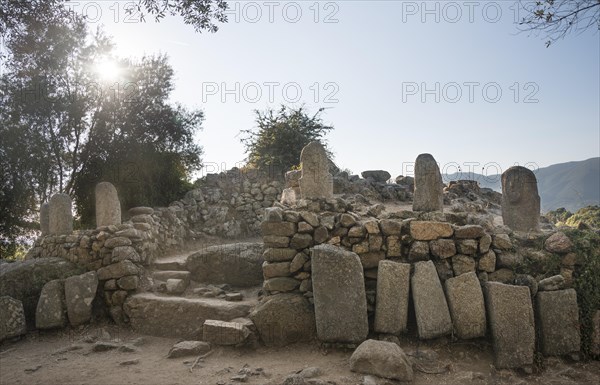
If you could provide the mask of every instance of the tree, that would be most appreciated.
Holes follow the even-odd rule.
[[[37,207],[55,192],[65,192],[75,197],[78,212],[86,223],[93,224],[93,186],[103,178],[116,184],[126,195],[123,200],[131,204],[165,204],[166,199],[179,198],[182,190],[189,187],[187,180],[191,172],[200,168],[202,149],[194,141],[194,135],[201,127],[202,111],[189,111],[168,101],[173,88],[173,71],[166,56],[148,56],[137,60],[116,60],[112,55],[112,42],[99,32],[91,37],[83,19],[50,7],[47,14],[35,12],[36,18],[25,17],[19,27],[6,37],[6,63],[0,83],[0,154],[2,161],[0,176],[0,242],[10,244],[37,227]],[[108,60],[120,68],[120,75],[111,81],[101,79],[96,69],[96,64]],[[128,186],[122,180],[122,172],[115,173],[114,169],[124,169],[133,163],[138,171],[139,182]],[[141,196],[141,202],[134,199]]]
[[[278,112],[272,109],[262,112],[255,109],[257,127],[253,129],[240,131],[243,135],[241,140],[245,147],[248,165],[273,174],[278,175],[290,169],[299,163],[300,155],[303,148],[312,141],[320,141],[327,150],[326,143],[323,138],[333,127],[323,123],[321,115],[325,108],[320,108],[314,115],[309,116],[303,107],[293,109],[282,105]]]
[[[544,35],[547,39],[546,44],[547,48],[553,43],[571,33],[581,33],[593,26],[600,29],[600,0],[539,0],[537,1],[529,1],[525,3],[521,2],[521,8],[526,12],[526,16],[522,18],[519,24],[525,31],[529,31]]]
[[[145,21],[145,14],[153,15],[156,21],[163,19],[167,14],[172,16],[179,15],[183,17],[184,23],[192,25],[197,32],[207,31],[214,32],[218,31],[218,23],[227,23],[226,13],[228,6],[226,0],[137,0],[137,3],[131,2],[132,6],[127,9],[129,13],[137,12],[141,21]],[[0,0],[0,36],[12,31],[19,31],[27,20],[40,18],[45,14],[62,12],[69,13],[68,8],[63,6],[70,0]]]

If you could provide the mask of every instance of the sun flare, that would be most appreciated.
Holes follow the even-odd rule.
[[[119,76],[120,72],[120,68],[117,62],[111,58],[103,57],[97,61],[94,65],[94,69],[98,76],[103,80],[114,80]]]

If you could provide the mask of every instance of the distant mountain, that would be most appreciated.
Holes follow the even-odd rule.
[[[600,158],[592,158],[587,160],[556,164],[536,170],[535,174],[538,181],[538,189],[541,199],[542,213],[562,207],[572,212],[589,205],[600,205]],[[481,187],[489,188],[501,192],[501,175],[490,175],[486,176],[474,173],[454,173],[442,175],[444,182],[461,179],[477,180]]]

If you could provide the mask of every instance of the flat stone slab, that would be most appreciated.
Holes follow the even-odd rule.
[[[190,299],[178,297],[161,297],[151,293],[142,293],[128,297],[123,307],[125,312],[130,319],[131,327],[138,332],[161,337],[176,337],[190,339],[200,339],[204,322],[208,319],[228,321],[240,317],[246,317],[251,309],[256,303],[252,301],[231,302],[217,299]]]
[[[374,327],[376,332],[390,334],[399,334],[406,330],[408,310],[410,279],[410,264],[400,263],[387,260],[379,261],[377,280],[377,296]]]
[[[42,289],[36,310],[36,316],[35,320],[36,324],[36,328],[41,329],[61,328],[66,326],[67,320],[64,284],[64,280],[54,280],[47,283]]]
[[[570,353],[579,352],[580,348],[579,315],[577,301],[577,295],[575,289],[566,289],[568,290],[548,291],[541,291],[537,293],[536,300],[536,319],[539,332],[542,353],[546,356],[556,356],[565,355]]]
[[[453,324],[456,335],[460,339],[469,339],[473,338],[484,337],[486,332],[486,319],[484,299],[483,294],[479,280],[474,272],[469,272],[456,277],[445,280],[446,294]]]
[[[317,336],[319,340],[328,342],[357,343],[364,341],[368,334],[368,323],[366,297],[362,263],[356,254],[331,245],[320,245],[312,248],[312,277],[316,324],[317,328]]]
[[[27,331],[25,318],[25,314],[22,302],[9,296],[0,296],[0,342],[4,340],[20,336],[26,334]]]
[[[484,291],[489,322],[492,334],[495,354],[495,365],[498,369],[523,367],[533,364],[535,345],[535,336],[534,317],[529,288],[525,286],[516,286],[493,282],[487,282]]]
[[[431,339],[452,333],[452,323],[445,295],[434,264],[431,260],[414,263],[414,271],[411,281],[411,285],[419,336],[422,339]]]

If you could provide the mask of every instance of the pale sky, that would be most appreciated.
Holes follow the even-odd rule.
[[[546,49],[543,38],[517,32],[517,1],[454,2],[437,1],[230,2],[229,22],[216,33],[196,33],[178,17],[168,17],[157,24],[149,16],[144,24],[124,13],[128,2],[74,2],[73,10],[87,14],[93,27],[102,26],[116,44],[119,57],[167,53],[177,76],[172,101],[204,111],[206,119],[196,141],[204,147],[207,172],[223,171],[243,162],[245,156],[238,135],[240,130],[254,127],[254,109],[277,108],[282,103],[295,107],[304,104],[312,111],[325,106],[324,120],[336,127],[327,137],[338,166],[357,172],[381,168],[395,175],[410,175],[411,165],[419,153],[432,153],[443,172],[454,173],[457,165],[480,172],[484,165],[490,174],[498,173],[515,164],[544,167],[552,164],[600,156],[600,35],[594,28],[578,36],[572,35]]]

